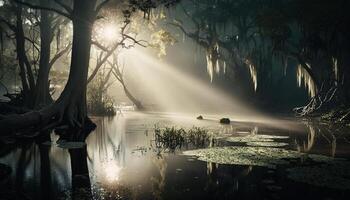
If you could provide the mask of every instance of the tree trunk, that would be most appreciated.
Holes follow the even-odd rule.
[[[17,20],[16,24],[17,28],[16,32],[17,52],[19,61],[21,64],[19,65],[22,65],[26,67],[26,75],[28,79],[29,86],[29,90],[30,90],[34,89],[35,85],[34,77],[31,66],[28,59],[26,55],[25,44],[25,37],[23,28],[22,13],[22,9],[21,5],[18,5],[16,8],[16,14]]]
[[[67,84],[59,99],[57,100],[57,104],[64,104],[64,120],[72,126],[83,126],[86,118],[87,118],[86,93],[88,69],[90,57],[91,42],[92,28],[95,17],[94,9],[96,1],[94,0],[87,1],[83,0],[74,0],[73,21],[73,40],[70,72]]]
[[[86,94],[87,79],[91,45],[92,26],[96,17],[95,9],[96,0],[75,0],[72,14],[73,28],[73,41],[70,71],[68,81],[61,95],[55,103],[40,110],[27,113],[20,115],[12,115],[0,121],[0,130],[2,130],[3,134],[9,134],[16,131],[31,128],[42,130],[54,127],[60,124],[67,124],[73,127],[82,128],[85,124],[87,117]]]
[[[24,98],[24,101],[27,101],[29,97],[30,92],[30,88],[28,82],[26,73],[24,57],[23,58],[24,46],[24,38],[22,24],[22,9],[19,4],[15,9],[16,15],[16,29],[15,33],[16,43],[16,50],[20,72],[19,72],[21,80]]]
[[[126,95],[134,104],[138,110],[143,110],[145,109],[141,102],[133,96],[126,86],[126,84],[125,84],[122,72],[119,70],[119,66],[117,64],[117,67],[113,65],[110,66],[115,70],[112,72],[115,77],[121,84]]]
[[[48,11],[41,10],[40,27],[40,58],[38,74],[36,85],[34,93],[34,97],[33,108],[39,108],[48,104],[52,103],[52,99],[49,90],[49,81],[50,62],[51,48],[51,44],[53,37],[51,26],[51,20]],[[49,2],[48,0],[40,0],[40,4],[45,7],[48,6]]]
[[[141,102],[134,97],[127,88],[124,83],[124,82],[122,83],[124,91],[126,95],[135,105],[138,110],[144,110],[144,108]]]
[[[72,199],[93,199],[92,197],[91,184],[90,180],[89,175],[87,160],[87,147],[85,146],[82,148],[74,149],[70,149],[69,152],[71,160],[72,182]]]
[[[52,196],[51,191],[52,187],[51,170],[52,170],[50,160],[49,153],[50,155],[50,146],[48,146],[41,144],[37,144],[39,148],[40,156],[40,184],[42,191],[41,195],[41,199],[52,199]],[[49,134],[46,133],[46,137],[48,137],[46,141],[50,141]]]

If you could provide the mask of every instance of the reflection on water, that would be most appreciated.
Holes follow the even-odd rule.
[[[63,149],[53,145],[42,144],[45,138],[40,139],[35,143],[29,142],[1,147],[0,162],[10,166],[13,170],[9,179],[11,184],[4,185],[5,181],[1,182],[0,196],[13,197],[20,199],[140,199],[188,199],[230,199],[235,198],[256,199],[261,197],[266,199],[279,198],[286,199],[323,197],[321,198],[344,197],[349,194],[343,191],[340,197],[336,190],[315,187],[308,185],[294,182],[285,178],[284,173],[279,171],[255,166],[220,165],[215,163],[198,161],[196,158],[179,155],[181,153],[159,153],[153,146],[153,132],[155,124],[185,127],[199,126],[207,129],[222,136],[255,134],[284,135],[289,136],[288,149],[303,152],[321,154],[338,157],[349,157],[349,132],[348,128],[308,122],[289,123],[288,127],[293,123],[293,128],[279,128],[263,124],[235,122],[230,125],[220,125],[217,121],[209,120],[197,120],[193,118],[162,114],[150,114],[131,112],[112,118],[98,118],[94,119],[97,125],[96,130],[89,134],[86,140],[87,146],[81,149]],[[55,141],[59,138],[52,133],[51,140]]]

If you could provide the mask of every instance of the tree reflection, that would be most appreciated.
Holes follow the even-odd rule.
[[[51,169],[51,165],[49,155],[50,151],[50,147],[46,145],[41,144],[41,143],[46,141],[50,141],[50,139],[49,132],[46,132],[43,137],[41,137],[37,143],[39,148],[40,156],[40,180],[42,195],[41,193],[41,198],[44,199],[53,199],[52,190],[52,186]]]
[[[90,181],[88,165],[87,160],[88,154],[86,144],[81,148],[73,148],[69,149],[70,160],[72,176],[71,175],[72,185],[72,199],[92,199],[91,183]],[[73,135],[78,136],[72,140],[75,142],[84,142],[90,133],[91,133],[92,129],[79,130],[75,129],[68,129],[63,135]]]
[[[306,134],[306,137],[300,137],[300,136],[296,138],[296,144],[297,150],[301,152],[312,153],[319,153],[335,157],[338,149],[348,145],[349,143],[348,127],[341,126],[341,125],[325,123],[307,121],[303,122]]]
[[[164,157],[164,155],[160,154],[153,156],[152,161],[152,162],[156,167],[159,171],[160,178],[156,178],[155,176],[151,177],[152,186],[153,190],[153,195],[155,199],[156,200],[161,200],[163,199],[162,195],[165,185],[166,172],[167,168],[167,163]]]

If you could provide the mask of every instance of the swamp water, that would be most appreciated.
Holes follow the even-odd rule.
[[[80,149],[81,145],[56,145],[57,136],[51,134],[52,143],[23,143],[19,145],[5,145],[1,147],[0,162],[4,172],[0,173],[0,199],[8,198],[13,194],[17,194],[19,199],[82,199],[87,193],[95,199],[138,199],[142,200],[161,199],[308,199],[346,199],[350,194],[350,155],[350,128],[299,121],[280,120],[277,124],[237,122],[233,121],[230,125],[220,125],[217,120],[202,120],[196,120],[194,115],[189,117],[162,113],[149,113],[127,112],[112,118],[94,118],[97,128],[86,138],[86,148]],[[205,147],[184,146],[173,150],[156,148],[154,127],[171,127],[173,126],[187,130],[195,126],[208,130],[212,142]],[[5,178],[6,170],[10,176]]]

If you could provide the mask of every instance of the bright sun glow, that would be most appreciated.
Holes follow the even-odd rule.
[[[97,29],[97,35],[98,39],[104,41],[102,42],[108,43],[115,42],[118,38],[118,26],[114,24],[105,24]]]

